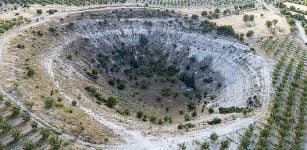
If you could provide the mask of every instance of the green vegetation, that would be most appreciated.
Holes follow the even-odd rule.
[[[254,21],[254,17],[255,19],[254,15],[246,15],[246,13],[243,17],[243,21],[245,22],[250,21]]]
[[[114,96],[110,96],[107,100],[106,104],[109,108],[113,108],[117,103],[117,98]]]
[[[45,105],[45,108],[49,109],[53,107],[55,105],[55,101],[53,97],[49,97],[45,99],[47,100],[44,101]]]
[[[210,136],[210,140],[215,141],[217,140],[219,136],[218,136],[216,132],[213,132]]]
[[[32,67],[26,67],[27,71],[27,76],[29,77],[33,77],[34,76],[36,72],[35,71]]]
[[[195,127],[195,125],[191,123],[186,123],[188,124],[179,124],[177,127],[177,129],[181,130],[184,129],[188,130],[189,129]]]
[[[11,19],[12,20],[1,20],[0,18],[0,35],[4,33],[10,29],[16,26],[18,26],[27,22],[29,22],[31,21],[21,16],[19,16],[19,17]]]
[[[251,143],[252,141],[251,140],[252,134],[253,136],[254,127],[253,125],[249,125],[248,129],[246,129],[246,130],[242,136],[240,138],[240,143],[238,147],[239,150],[243,150],[248,149],[248,147]]]
[[[219,118],[215,117],[215,118],[212,119],[214,120],[208,121],[206,122],[210,125],[213,125],[221,123],[223,121]]]

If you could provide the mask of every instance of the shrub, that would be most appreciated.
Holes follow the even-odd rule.
[[[11,107],[12,106],[12,102],[8,100],[6,101],[5,102],[5,106],[7,107]]]
[[[45,102],[45,108],[49,109],[53,107],[55,103],[55,102],[53,97],[49,97],[45,100],[44,104]]]
[[[218,138],[218,136],[216,132],[214,132],[210,135],[210,139],[213,141],[216,141]]]
[[[28,140],[23,147],[24,150],[31,150],[35,149],[35,145],[32,140]]]
[[[114,79],[109,79],[108,82],[109,85],[114,86],[115,84],[115,83]]]
[[[139,40],[140,46],[144,47],[145,46],[147,45],[149,41],[146,36],[147,35],[141,34]]]
[[[77,106],[77,102],[75,100],[73,101],[72,102],[72,106]]]
[[[3,93],[2,95],[0,92],[0,101],[1,103],[4,99]]]
[[[51,133],[50,129],[42,127],[40,128],[39,129],[40,134],[43,136],[44,140],[45,139],[49,137]]]
[[[197,115],[197,111],[195,109],[192,113],[192,117],[196,117]]]
[[[25,45],[23,44],[19,44],[18,43],[17,48],[22,49],[26,48],[25,47]]]
[[[38,123],[34,121],[32,121],[31,124],[31,126],[33,129],[37,129],[38,125]]]
[[[5,131],[8,131],[13,128],[12,127],[11,123],[5,120],[4,120],[0,122],[0,128]]]
[[[213,108],[209,108],[209,114],[210,114],[214,113],[214,109]]]
[[[51,9],[47,11],[49,14],[53,14],[57,12],[57,10]]]
[[[191,116],[189,114],[185,114],[184,119],[186,121],[190,121],[191,120]]]
[[[163,87],[161,90],[162,97],[163,96],[170,96],[172,93],[172,88],[168,87]]]
[[[37,12],[37,14],[42,14],[42,9],[39,9],[35,12]]]
[[[60,149],[62,142],[62,141],[57,135],[53,134],[52,134],[48,140],[48,141],[52,148],[52,150],[56,150]]]
[[[192,21],[193,20],[198,20],[198,15],[194,14],[191,16]]]
[[[26,122],[30,121],[30,117],[29,113],[25,112],[23,112],[22,111],[21,116],[25,122]]]
[[[67,28],[72,29],[74,29],[75,24],[72,22],[70,22],[67,26]]]
[[[181,109],[179,112],[180,115],[183,115],[184,113],[183,109],[182,111]]]
[[[151,116],[150,119],[150,120],[152,123],[156,123],[157,118],[155,116]]]
[[[43,32],[39,30],[37,33],[38,36],[43,36]]]
[[[223,150],[228,148],[230,143],[231,142],[227,139],[225,139],[220,142],[221,146],[220,149]]]
[[[202,11],[201,14],[203,17],[208,15],[208,12],[206,11]]]
[[[12,106],[11,110],[12,112],[12,116],[16,116],[20,114],[20,107],[19,107],[15,105],[13,106]]]
[[[72,60],[73,56],[72,54],[69,54],[65,57],[69,60]]]
[[[91,86],[87,86],[86,88],[85,86],[85,90],[89,92],[91,96],[94,96],[101,104],[101,102],[105,102],[105,99],[102,97],[101,93],[99,93],[95,87]]]
[[[254,31],[253,30],[249,30],[248,32],[247,30],[246,37],[252,37],[254,35]]]
[[[26,68],[27,70],[27,76],[29,77],[33,77],[34,76],[36,72],[35,71],[32,67],[28,67]]]
[[[125,84],[121,81],[118,81],[117,84],[117,89],[122,90],[125,88]]]
[[[150,83],[149,81],[144,79],[144,81],[143,79],[140,83],[141,89],[145,89],[148,88],[148,87]]]
[[[205,141],[206,142],[203,142],[201,146],[201,150],[209,150],[210,145],[209,142]]]
[[[31,110],[34,104],[34,102],[26,100],[25,102],[24,102],[27,107]]]
[[[11,131],[11,136],[13,137],[14,141],[19,140],[21,138],[22,134],[20,130],[19,129],[15,129]]]
[[[137,112],[137,118],[140,119],[142,118],[144,114],[142,113],[144,112],[141,111]]]
[[[192,102],[190,102],[187,106],[190,111],[193,110],[195,110],[197,106],[196,103]]]
[[[221,123],[222,120],[219,118],[215,117],[213,120],[209,121],[208,122],[209,125],[212,125]]]
[[[112,96],[108,97],[108,99],[106,103],[106,104],[109,108],[113,108],[117,103],[117,98],[115,96]]]

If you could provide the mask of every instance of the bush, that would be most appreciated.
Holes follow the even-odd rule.
[[[35,12],[37,12],[37,14],[42,14],[42,9],[39,9]]]
[[[140,83],[141,89],[147,89],[150,83],[149,81],[144,79],[144,81],[143,79]]]
[[[31,119],[29,113],[25,112],[23,112],[22,111],[21,116],[25,122],[31,121],[29,120]]]
[[[138,111],[140,112],[137,112],[137,118],[140,119],[143,117],[144,113],[142,111]]]
[[[85,86],[85,90],[89,92],[91,96],[94,96],[101,104],[101,102],[105,102],[105,99],[102,97],[101,93],[99,93],[95,87],[91,86],[87,86],[86,88]]]
[[[114,79],[109,79],[108,82],[109,85],[114,86],[115,84],[115,83]]]
[[[5,106],[7,107],[11,107],[12,106],[12,102],[8,100],[5,101]]]
[[[44,104],[45,102],[45,108],[49,109],[53,107],[55,103],[55,102],[53,97],[49,97],[45,100]]]
[[[23,44],[19,44],[18,43],[17,48],[22,49],[26,48],[25,47],[25,45]]]
[[[163,96],[170,96],[172,93],[172,88],[168,87],[163,87],[161,90],[162,97]]]
[[[57,135],[53,134],[52,134],[48,140],[48,141],[52,148],[52,150],[56,150],[60,149],[62,142],[62,141]]]
[[[28,140],[23,147],[23,150],[31,150],[35,149],[35,145],[32,140]]]
[[[3,93],[2,95],[0,92],[0,101],[1,103],[4,99]]]
[[[186,121],[190,121],[191,120],[191,116],[189,114],[185,114],[184,119]]]
[[[235,33],[233,27],[230,25],[226,25],[222,26],[218,26],[217,29],[217,33],[220,34],[232,36],[236,34]]]
[[[213,108],[209,108],[209,114],[210,114],[214,113],[214,109]]]
[[[31,110],[34,104],[34,102],[26,100],[25,102],[24,102],[27,107]]]
[[[152,123],[156,123],[157,119],[155,116],[152,116],[151,115],[150,120]]]
[[[218,136],[216,132],[214,132],[210,135],[210,139],[213,141],[216,141],[218,138]]]
[[[21,138],[22,134],[20,130],[19,129],[15,129],[11,131],[11,136],[13,137],[14,141],[19,140]]]
[[[16,116],[20,114],[20,107],[19,107],[15,105],[13,106],[12,106],[11,110],[12,112],[12,116]]]
[[[253,30],[249,30],[248,32],[247,30],[246,37],[252,37],[254,35],[254,31]]]
[[[193,20],[198,20],[198,15],[194,14],[191,16],[192,21]]]
[[[123,90],[125,88],[125,84],[121,81],[117,82],[117,89],[119,90]]]
[[[192,113],[192,117],[196,117],[197,115],[197,111],[195,109]]]
[[[72,102],[72,106],[77,106],[77,102],[75,100],[73,101]]]
[[[38,125],[38,123],[34,121],[32,121],[31,124],[32,129],[37,129]]]
[[[201,148],[201,150],[209,150],[210,145],[209,142],[205,141],[206,142],[202,143]]]
[[[113,108],[117,103],[117,98],[114,96],[110,96],[107,101],[106,104],[109,108]]]
[[[29,77],[33,77],[34,76],[36,72],[35,71],[32,67],[28,67],[26,68],[27,70],[27,76]]]
[[[203,17],[208,15],[208,12],[206,11],[202,11],[201,14]]]
[[[221,148],[219,149],[223,150],[228,148],[230,143],[231,142],[227,139],[223,139],[225,140],[222,140],[220,144],[221,144]]]
[[[8,130],[12,129],[12,127],[11,123],[5,120],[2,120],[0,123],[0,128],[5,131],[10,131]]]
[[[40,134],[44,137],[42,138],[45,139],[49,137],[51,133],[50,129],[42,127],[40,128],[39,129]]]
[[[53,14],[57,12],[57,10],[52,9],[47,11],[49,14]]]
[[[189,110],[195,110],[197,106],[196,103],[192,102],[190,102],[187,106]]]
[[[147,35],[141,34],[139,40],[140,46],[144,47],[145,46],[147,45],[149,41],[146,36]]]
[[[219,118],[215,117],[213,120],[209,121],[207,121],[209,125],[213,125],[221,123],[222,120]]]
[[[182,129],[188,129],[196,127],[195,126],[195,125],[191,123],[186,123],[188,124],[179,124],[177,127],[177,129],[181,130]]]

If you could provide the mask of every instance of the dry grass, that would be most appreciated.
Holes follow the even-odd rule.
[[[285,2],[287,3],[283,3],[288,7],[293,6],[295,6],[295,8],[299,8],[300,10],[307,11],[307,6],[297,4],[288,2]]]
[[[58,97],[62,97],[53,84],[48,78],[44,69],[40,64],[41,54],[46,52],[47,48],[51,46],[57,39],[51,39],[47,36],[45,36],[47,34],[46,29],[40,28],[33,28],[22,33],[16,38],[11,40],[10,44],[3,54],[6,59],[2,60],[8,65],[3,67],[0,77],[2,79],[7,79],[0,81],[1,85],[7,89],[15,91],[17,96],[20,100],[29,100],[35,103],[34,104],[32,111],[40,115],[46,121],[62,129],[67,133],[71,133],[86,141],[90,141],[94,143],[106,143],[105,138],[108,138],[107,143],[116,143],[121,140],[113,131],[97,122],[81,111],[72,106],[71,103],[64,100],[60,102],[57,101]],[[53,97],[58,105],[48,110],[44,108],[44,101],[48,97]],[[26,67],[29,66],[34,68],[36,72],[34,76],[30,78],[26,76]],[[37,31],[40,30],[44,32],[43,38],[32,34],[32,31]],[[18,49],[16,45],[21,44],[25,45],[25,49]],[[84,127],[84,129],[81,129],[81,125]]]
[[[255,32],[254,36],[266,36],[272,34],[271,32],[272,31],[267,28],[265,24],[267,20],[271,20],[275,19],[279,20],[276,26],[276,34],[283,34],[290,33],[289,26],[285,18],[282,17],[265,10],[255,10],[253,11],[246,12],[243,14],[237,15],[227,16],[212,20],[212,21],[217,23],[219,25],[232,25],[237,33],[242,33],[247,34],[245,33],[249,30],[253,30]],[[255,20],[253,22],[247,23],[244,22],[243,19],[244,14],[255,16]],[[248,24],[252,24],[249,28]],[[262,14],[265,16],[261,17],[261,15]]]

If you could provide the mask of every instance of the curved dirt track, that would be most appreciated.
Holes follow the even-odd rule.
[[[79,105],[79,109],[86,113],[89,116],[93,118],[100,123],[110,128],[123,137],[126,142],[125,144],[115,145],[98,145],[87,143],[88,142],[79,141],[78,140],[79,144],[98,147],[102,147],[112,149],[174,149],[178,148],[178,144],[185,143],[189,149],[193,149],[198,147],[195,141],[203,141],[208,138],[212,132],[215,132],[221,136],[228,137],[236,134],[241,131],[245,128],[250,124],[254,124],[260,121],[263,117],[263,115],[267,108],[270,99],[271,91],[270,68],[270,64],[264,62],[264,68],[261,73],[262,78],[261,81],[261,85],[263,86],[263,90],[261,92],[263,98],[262,101],[262,106],[260,110],[258,110],[252,115],[248,117],[242,118],[223,124],[203,129],[196,130],[183,133],[169,134],[165,133],[157,136],[150,135],[146,135],[140,131],[126,128],[123,124],[110,120],[86,107],[80,106]],[[43,64],[51,79],[58,88],[60,92],[65,98],[68,101],[72,101],[72,98],[65,94],[65,91],[54,81],[53,62],[57,57],[58,51],[53,51],[48,55],[48,59],[45,60]],[[17,28],[13,29],[0,38],[0,66],[5,65],[1,63],[2,57],[2,52],[5,48],[5,46],[11,38],[15,36],[21,31],[30,27],[43,23],[42,21],[37,23],[33,23]],[[44,124],[53,128],[59,132],[62,131],[51,126],[40,117],[30,112],[34,119]],[[15,103],[23,107],[21,108],[26,109],[19,100],[10,97],[10,93],[5,92],[0,86],[0,90],[7,96],[13,99]],[[62,133],[62,138],[75,138],[68,134]],[[57,18],[60,16],[64,16],[70,13],[76,13],[74,12],[67,12],[53,17]],[[104,9],[116,9],[113,7],[108,8],[101,8]],[[44,21],[52,20],[54,18],[48,18]],[[87,11],[95,11],[93,10],[84,10]],[[236,145],[235,142],[231,144]],[[124,7],[118,7],[119,9]],[[238,86],[244,86],[239,84]]]

